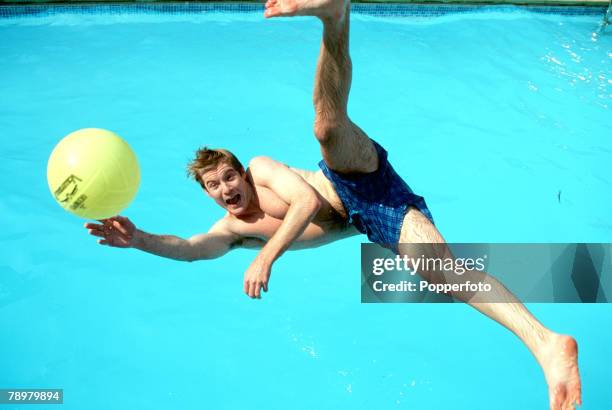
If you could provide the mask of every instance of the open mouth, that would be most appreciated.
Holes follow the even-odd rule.
[[[235,205],[239,203],[241,197],[240,194],[235,194],[235,195],[225,200],[226,204],[229,205]]]

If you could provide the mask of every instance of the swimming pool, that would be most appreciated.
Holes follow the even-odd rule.
[[[66,409],[104,409],[233,408],[473,408],[546,408],[545,382],[535,361],[513,335],[462,305],[360,305],[359,237],[314,250],[287,254],[275,264],[268,295],[258,302],[242,295],[242,274],[255,254],[245,250],[216,261],[182,264],[131,251],[103,248],[85,234],[80,221],[60,210],[49,194],[45,179],[46,160],[57,140],[75,129],[94,126],[112,129],[128,140],[140,158],[143,184],[135,201],[126,212],[142,230],[186,236],[206,230],[221,213],[185,175],[185,165],[198,145],[225,146],[244,159],[264,154],[298,167],[314,169],[320,155],[312,134],[312,77],[320,40],[320,24],[311,19],[263,21],[259,5],[190,5],[39,8],[43,13],[16,16],[18,8],[0,8],[0,52],[1,214],[0,322],[4,326],[0,351],[0,387],[63,387]],[[610,127],[612,36],[593,36],[602,15],[585,8],[565,17],[554,9],[533,11],[512,7],[485,8],[360,6],[353,9],[351,49],[354,67],[350,112],[355,121],[388,149],[395,168],[428,201],[440,229],[450,242],[611,242]],[[602,409],[612,406],[612,393],[603,387],[610,378],[610,305],[530,305],[545,325],[579,339],[585,408]]]

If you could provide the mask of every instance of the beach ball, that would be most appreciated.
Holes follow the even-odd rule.
[[[92,219],[102,219],[117,215],[128,206],[135,196],[140,182],[140,170],[136,156],[126,141],[111,131],[95,128],[79,129],[68,135],[57,144],[50,156],[47,168],[47,179],[50,190],[57,203],[67,211],[81,217]]]

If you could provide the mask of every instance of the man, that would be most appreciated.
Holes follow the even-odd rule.
[[[352,71],[348,48],[350,3],[346,0],[268,0],[264,17],[304,15],[317,16],[323,23],[323,39],[315,78],[314,93],[315,118],[314,131],[322,152],[321,171],[311,172],[290,168],[270,158],[260,157],[253,159],[246,170],[230,152],[223,150],[200,149],[189,167],[189,171],[206,193],[228,212],[208,232],[186,240],[172,236],[149,234],[137,229],[127,218],[119,216],[106,220],[101,224],[85,224],[91,234],[102,238],[99,243],[117,247],[132,247],[164,257],[189,261],[216,258],[237,247],[262,248],[245,273],[244,292],[253,298],[260,298],[262,289],[267,292],[272,264],[288,249],[313,247],[362,232],[372,241],[388,247],[400,254],[408,252],[401,244],[444,243],[444,239],[433,224],[429,211],[422,197],[414,194],[388,163],[386,151],[363,132],[346,114]],[[478,296],[453,292],[452,296],[466,302],[514,332],[527,346],[541,365],[548,383],[551,409],[565,409],[581,403],[581,389],[577,363],[577,346],[573,338],[555,333],[544,327],[498,282],[484,272],[474,280],[491,284],[496,293],[512,303],[484,303]],[[436,272],[418,272],[429,280],[438,280]]]

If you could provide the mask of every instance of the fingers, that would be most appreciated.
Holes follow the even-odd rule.
[[[255,284],[253,282],[249,282],[248,285],[249,286],[247,294],[250,298],[254,298],[254,292]]]
[[[111,219],[102,220],[103,224],[89,223],[85,223],[84,226],[90,235],[103,238],[99,243],[103,245],[107,245],[117,247],[129,247],[133,236],[118,222],[113,219],[115,218],[109,218]]]
[[[104,238],[106,237],[105,233],[103,231],[95,229],[89,229],[88,232],[91,235]]]
[[[115,229],[116,227],[112,219],[106,219],[104,220],[100,220],[101,224],[99,224],[88,222],[83,225],[86,229],[102,231],[110,229]]]
[[[245,280],[244,285],[244,290],[245,294],[254,299],[261,299],[261,288],[267,293],[267,282]]]
[[[104,226],[99,224],[89,223],[85,223],[84,226],[88,231],[88,233],[94,236],[103,237],[105,237],[104,230]]]
[[[131,235],[125,228],[120,221],[114,220],[116,221],[112,221],[111,226],[113,228],[117,229],[120,233],[124,235],[128,238],[131,239]]]
[[[256,283],[255,290],[255,297],[259,299],[261,298],[261,283]]]
[[[250,298],[261,298],[261,291],[262,289],[267,292],[269,279],[270,275],[271,267],[263,258],[257,257],[245,272],[244,279],[244,291]]]
[[[125,216],[117,215],[115,218],[116,220],[120,222],[122,227],[128,231],[133,231],[135,228],[134,224],[126,217]]]
[[[132,224],[129,219],[123,216],[118,215],[113,217],[102,220],[103,226],[111,229],[115,229],[124,235],[131,238],[131,232],[128,230]]]
[[[89,223],[85,223],[84,226],[87,229],[96,229],[100,230],[105,226],[101,224]]]
[[[260,292],[259,290],[261,285],[257,282],[252,282],[251,284],[250,282],[249,292],[249,296],[252,298],[260,298]]]

